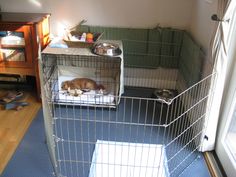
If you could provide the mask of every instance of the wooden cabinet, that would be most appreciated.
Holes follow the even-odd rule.
[[[40,50],[44,49],[49,42],[49,20],[50,14],[42,13],[18,13],[0,12],[0,74],[12,74],[34,76],[36,81],[36,86],[35,86],[38,98],[40,98],[40,86],[38,70],[38,57]]]

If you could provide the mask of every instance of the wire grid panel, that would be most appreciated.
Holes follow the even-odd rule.
[[[178,176],[184,169],[188,165],[196,158],[198,154],[197,150],[200,146],[199,142],[203,129],[202,125],[205,118],[204,107],[206,102],[207,94],[200,98],[186,111],[180,100],[187,99],[185,93],[181,98],[178,97],[169,105],[152,100],[138,98],[122,97],[119,106],[115,109],[110,108],[86,107],[75,105],[54,105],[55,135],[57,138],[57,145],[58,165],[62,174],[66,176],[86,176],[92,172],[90,170],[93,163],[92,157],[98,140],[118,142],[124,142],[120,145],[124,151],[119,155],[125,159],[130,160],[126,155],[131,153],[125,153],[126,144],[138,143],[143,145],[147,144],[150,145],[150,150],[152,145],[163,145],[164,149],[162,156],[166,156],[166,161],[160,163],[167,165],[170,176]],[[140,164],[146,163],[146,169],[151,168],[148,160],[140,159],[138,155],[144,153],[145,151],[140,152],[137,147],[135,156],[136,160],[130,157],[134,161],[140,160]],[[149,157],[161,158],[150,151]],[[123,170],[122,166],[131,167],[128,165],[120,164],[120,169]],[[109,153],[105,151],[107,158],[112,157]],[[128,151],[136,151],[128,146]],[[107,171],[102,173],[109,173],[110,168],[106,168]],[[104,162],[99,165],[110,165]],[[124,176],[129,176],[134,173],[128,173]],[[155,164],[151,167],[155,170]],[[120,171],[121,176],[125,175]],[[193,116],[193,112],[198,113]],[[136,168],[141,166],[133,166]],[[125,154],[124,158],[122,154]],[[147,172],[150,173],[148,169]]]
[[[105,173],[110,174],[116,173],[114,171],[110,172],[111,168],[106,168],[103,166],[115,167],[119,166],[120,172],[120,176],[129,176],[138,170],[138,168],[144,168],[145,170],[141,170],[140,177],[144,172],[154,177],[159,172],[168,174],[164,159],[165,155],[164,148],[160,148],[156,147],[163,145],[165,134],[165,122],[166,116],[165,109],[166,105],[161,104],[154,100],[126,97],[122,97],[120,103],[115,109],[111,108],[71,105],[59,105],[55,102],[53,107],[54,127],[56,142],[58,167],[60,172],[64,176],[87,176],[94,173],[90,170],[92,165],[101,166],[105,171],[100,170],[100,176],[104,176]],[[104,158],[108,157],[108,161],[103,159],[102,161],[93,161],[93,155],[97,145],[98,145],[97,140],[108,141],[108,147],[101,150],[102,156]],[[111,164],[106,163],[112,161],[116,158],[116,163]],[[117,162],[118,158],[117,155],[118,151],[120,152],[119,156],[121,160]],[[157,158],[156,160],[152,160],[152,164],[149,163],[153,157]],[[159,161],[160,165],[154,163]]]
[[[176,69],[166,69],[162,68],[152,69],[143,68],[125,67],[124,74],[125,80],[124,78],[125,84],[125,86],[142,87],[150,88],[169,89],[176,89],[176,83],[178,79],[178,70]]]
[[[119,97],[115,96],[122,94],[124,85],[121,83],[122,71],[123,70],[122,65],[121,58],[117,57],[117,58],[102,57],[94,56],[67,55],[50,55],[46,54],[44,57],[44,70],[45,74],[44,76],[47,84],[51,85],[51,94],[53,97],[52,99],[60,104],[65,103],[75,103],[86,105],[90,105],[111,106],[116,106],[119,102]],[[64,81],[71,81],[76,78],[82,78],[91,79],[95,81],[97,86],[106,88],[99,93],[99,89],[95,90],[84,91],[83,94],[75,96],[74,95],[75,90],[62,90],[61,86]]]
[[[194,161],[199,154],[198,151],[201,145],[200,139],[201,140],[204,129],[204,124],[206,116],[206,108],[208,99],[214,91],[210,89],[210,85],[211,81],[216,76],[215,72],[194,85],[187,89],[183,91],[177,96],[173,99],[167,111],[169,116],[173,119],[168,121],[166,135],[168,138],[165,144],[165,148],[167,156],[167,162],[169,170],[171,176],[177,176],[182,173],[185,168]]]
[[[205,120],[205,108],[207,99],[212,92],[209,88],[210,79],[215,75],[211,75],[184,91],[168,102],[161,102],[157,99],[152,97],[153,89],[149,88],[126,87],[123,95],[113,95],[114,100],[120,100],[114,109],[108,106],[99,107],[99,104],[87,105],[74,102],[68,102],[58,99],[59,90],[58,83],[59,78],[58,73],[58,65],[68,66],[64,61],[60,62],[60,58],[53,56],[52,61],[44,60],[44,77],[45,83],[44,88],[53,121],[53,135],[56,146],[56,164],[54,164],[57,176],[78,177],[94,176],[109,174],[109,176],[164,176],[179,176],[183,171],[198,155],[197,149],[200,147],[200,138],[204,129],[203,124]],[[78,66],[82,66],[76,60],[73,65]],[[104,148],[100,148],[99,152],[98,147],[104,147],[104,143],[109,145]],[[100,156],[95,154],[100,152]],[[96,167],[100,167],[98,172]],[[107,159],[98,159],[100,157]],[[100,65],[93,65],[95,67]],[[73,59],[70,64],[73,63]]]

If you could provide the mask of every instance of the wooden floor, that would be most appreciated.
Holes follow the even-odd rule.
[[[4,110],[3,106],[0,106],[0,176],[1,174],[14,153],[16,149],[30,125],[32,121],[35,117],[38,111],[41,107],[41,103],[38,102],[36,98],[33,94],[28,92],[29,93],[24,93],[26,98],[22,99],[30,104],[29,105],[18,111],[14,110]],[[0,95],[1,95],[5,92],[0,90]]]

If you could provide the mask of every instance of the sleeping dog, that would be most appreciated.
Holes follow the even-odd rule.
[[[70,90],[75,90],[76,93],[76,90],[84,91],[97,90],[101,91],[105,90],[105,87],[102,85],[98,85],[94,80],[87,78],[75,78],[75,79],[62,82],[61,87],[62,90],[68,90],[66,91],[70,92]]]

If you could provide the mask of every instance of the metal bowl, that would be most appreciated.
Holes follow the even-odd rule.
[[[93,46],[92,51],[95,54],[105,56],[117,56],[121,54],[122,52],[118,45],[113,43],[103,42],[99,43],[97,43]]]
[[[167,103],[171,101],[175,95],[176,94],[174,90],[166,89],[156,89],[154,92],[155,97],[157,98],[159,102]]]

